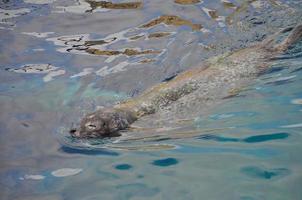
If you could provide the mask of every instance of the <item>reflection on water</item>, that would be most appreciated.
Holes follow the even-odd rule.
[[[285,55],[274,58],[274,66],[261,74],[251,85],[229,91],[229,96],[219,105],[198,106],[199,101],[189,107],[195,112],[184,111],[181,118],[172,111],[163,111],[140,120],[118,137],[99,140],[80,141],[67,137],[67,130],[74,126],[84,114],[100,107],[105,107],[139,94],[145,89],[159,82],[171,80],[182,71],[199,65],[204,60],[212,56],[249,45],[266,37],[280,28],[294,24],[301,19],[301,2],[297,0],[249,0],[245,1],[225,0],[181,0],[107,1],[73,0],[60,1],[24,0],[24,1],[0,1],[0,125],[0,188],[1,200],[21,199],[25,200],[46,199],[58,200],[63,199],[220,199],[284,199],[300,199],[301,195],[301,120],[302,114],[301,71],[301,42]]]
[[[178,26],[182,26],[184,25],[188,26],[193,30],[200,30],[202,27],[202,25],[198,24],[194,24],[190,21],[183,19],[177,16],[169,15],[163,15],[165,16],[161,16],[147,23],[140,26],[140,28],[149,28],[153,27],[162,23],[168,25]]]
[[[258,167],[248,166],[250,167],[243,167],[241,170],[243,173],[250,177],[254,178],[267,179],[271,179],[280,176],[284,176],[289,174],[289,170],[284,168],[274,169],[267,170],[263,169],[262,169]]]

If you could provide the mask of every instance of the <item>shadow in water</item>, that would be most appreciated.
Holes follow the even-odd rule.
[[[77,148],[65,146],[63,146],[59,148],[59,151],[62,152],[72,154],[76,154],[93,155],[91,156],[98,155],[115,156],[119,156],[119,153],[112,151],[110,151],[106,149],[99,149]]]
[[[120,170],[129,170],[133,168],[134,167],[128,164],[118,164],[120,165],[116,165],[115,168],[115,169]]]
[[[291,135],[288,133],[274,133],[274,134],[256,135],[241,139],[239,138],[234,138],[217,136],[208,134],[206,135],[199,136],[198,139],[206,140],[210,140],[220,142],[236,142],[253,143],[257,143],[264,142],[268,141],[285,139],[289,137]]]
[[[163,167],[166,167],[178,164],[179,162],[177,159],[173,158],[167,158],[163,159],[155,160],[152,162],[152,165]]]

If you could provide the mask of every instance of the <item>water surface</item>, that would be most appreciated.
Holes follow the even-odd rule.
[[[203,60],[227,51],[242,48],[265,38],[280,28],[292,25],[301,20],[301,2],[297,0],[214,1],[148,0],[127,2],[123,1],[101,2],[78,0],[44,0],[4,1],[0,1],[0,124],[0,199],[50,199],[54,200],[69,199],[215,199],[261,200],[266,199],[282,200],[287,199],[301,199],[302,169],[301,149],[302,111],[302,70],[301,43],[284,55],[276,58],[272,68],[260,76],[250,85],[245,86],[232,98],[227,99],[214,108],[197,110],[194,117],[185,112],[185,118],[176,119],[173,112],[150,116],[136,122],[133,128],[123,133],[121,137],[94,141],[74,141],[66,136],[66,130],[74,126],[84,114],[102,106],[107,106],[139,94],[147,88],[162,81],[168,81],[182,71],[201,65]]]

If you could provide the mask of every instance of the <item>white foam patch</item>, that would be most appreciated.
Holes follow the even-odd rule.
[[[57,6],[53,12],[56,13],[67,13],[65,12],[78,14],[85,13],[87,11],[91,11],[92,8],[91,7],[89,3],[88,3],[84,0],[78,0],[75,5],[65,6]],[[111,10],[109,9],[101,8],[97,8],[92,11],[94,12],[107,12]]]
[[[232,114],[221,114],[219,115],[214,115],[210,117],[216,117],[218,119],[225,119],[230,118],[235,116]]]
[[[271,81],[265,82],[268,83],[272,83],[280,81],[285,81],[290,80],[296,77],[296,75],[292,75],[294,76],[280,77]]]
[[[197,44],[205,49],[211,49],[211,47],[200,42],[200,43]]]
[[[106,76],[110,74],[119,72],[124,71],[125,71],[125,67],[129,65],[130,63],[126,61],[122,62],[111,68],[110,68],[107,66],[104,67],[96,72],[96,74],[102,77]]]
[[[53,12],[56,13],[66,13],[66,12],[78,14],[85,13],[85,11],[90,10],[91,8],[89,4],[90,3],[85,2],[84,0],[80,0],[76,2],[76,5],[66,6],[57,6]]]
[[[14,10],[9,10],[1,9],[0,7],[0,23],[5,23],[7,22],[3,22],[3,20],[12,18],[20,16],[31,12],[31,10],[27,8],[22,8]]]
[[[43,81],[46,82],[53,80],[53,76],[54,77],[65,74],[65,70],[59,69],[59,67],[56,67],[50,64],[28,64],[16,69],[8,69],[8,71],[11,71],[16,73],[31,74],[45,74],[47,75],[43,77]]]
[[[208,13],[211,11],[215,11],[210,9],[209,9],[205,7],[202,7],[202,10],[206,13],[209,18],[212,18],[210,14]]]
[[[110,63],[114,61],[115,59],[119,57],[119,55],[115,55],[108,57],[105,61],[105,63]]]
[[[201,32],[206,33],[211,33],[211,31],[209,29],[203,28],[202,27]]]
[[[84,76],[88,75],[92,73],[94,69],[92,68],[87,68],[83,69],[83,71],[77,74],[71,76],[70,78],[75,78]]]
[[[264,2],[262,1],[256,0],[258,1],[253,1],[251,4],[254,8],[259,9],[263,7],[264,6]]]
[[[79,35],[70,35],[51,38],[48,38],[45,40],[53,42],[55,45],[63,47],[64,48],[57,48],[58,51],[64,53],[69,53],[71,52],[81,54],[90,55],[92,55],[84,51],[80,50],[77,50],[77,48],[80,49],[82,46],[84,49],[87,48],[84,44],[87,41],[93,40],[91,39],[89,34],[83,34]],[[106,43],[101,45],[93,45],[93,48],[97,49],[102,50],[106,49],[106,47],[120,41],[126,40],[130,40],[124,35],[127,33],[132,30],[128,29],[123,31],[111,34],[101,39],[99,40],[104,40],[107,44]],[[112,62],[116,57],[116,56],[106,61],[108,62],[106,63]],[[98,40],[100,39],[92,39],[94,40]],[[77,46],[75,49],[74,46]],[[72,51],[69,50],[71,49]]]
[[[35,49],[32,49],[33,51],[38,52],[45,51],[45,49],[39,48]]]
[[[57,37],[51,38],[47,38],[46,41],[50,41],[54,43],[55,45],[60,46],[67,46],[66,50],[74,45],[84,45],[85,41],[89,40],[89,34],[82,34],[80,35],[70,35]]]
[[[22,34],[23,34],[36,37],[41,38],[45,38],[52,34],[54,34],[54,32],[44,32],[40,33],[36,32],[22,32]]]
[[[233,3],[231,1],[227,0],[221,0],[222,3]]]
[[[39,4],[49,4],[54,2],[57,0],[23,0],[24,2],[24,3]]]
[[[52,175],[56,177],[62,177],[73,176],[78,174],[83,171],[81,170],[83,169],[77,168],[63,168],[61,169],[56,170],[50,173],[52,174]]]
[[[214,20],[218,22],[218,26],[222,28],[226,26],[225,23],[226,17],[224,16],[217,16],[216,20],[215,18]],[[202,7],[202,10],[206,13],[209,18],[213,18],[212,17],[210,14],[211,11],[218,12],[215,10],[209,9],[205,7]]]
[[[282,126],[279,127],[283,128],[301,128],[302,127],[302,123],[297,123],[299,124],[294,124]]]
[[[191,54],[192,54],[191,51],[189,52],[182,57],[180,61],[180,64],[184,64],[184,63]]]
[[[34,180],[41,180],[45,179],[45,176],[41,175],[25,175],[25,176],[20,178],[20,180],[27,180],[25,179]]]
[[[48,82],[52,80],[53,80],[54,77],[59,76],[65,74],[65,70],[59,70],[55,71],[52,71],[48,73],[44,78],[43,76],[43,80],[44,82]]]
[[[294,99],[290,102],[293,104],[295,104],[302,105],[302,99]]]
[[[58,69],[58,67],[56,67],[50,64],[26,64],[19,68],[15,69],[11,69],[8,71],[12,71],[18,73],[23,73],[40,74],[45,74]]]

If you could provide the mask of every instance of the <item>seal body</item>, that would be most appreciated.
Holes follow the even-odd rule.
[[[160,109],[164,108],[173,102],[184,99],[191,94],[198,95],[199,102],[201,103],[210,99],[213,101],[227,97],[232,95],[231,91],[235,89],[245,80],[251,80],[269,67],[273,58],[287,50],[291,46],[302,38],[302,25],[297,25],[295,28],[291,27],[283,29],[259,44],[233,52],[226,53],[209,59],[199,67],[181,73],[171,80],[159,84],[147,90],[139,96],[125,101],[110,108],[100,109],[93,113],[86,115],[82,120],[79,128],[70,131],[72,136],[78,138],[97,138],[118,136],[118,131],[128,128],[130,124],[142,116],[154,113]],[[281,43],[276,43],[277,37],[286,32],[291,32]]]

